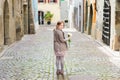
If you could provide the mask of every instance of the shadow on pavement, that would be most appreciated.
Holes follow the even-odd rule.
[[[68,80],[66,75],[57,75],[57,80]]]

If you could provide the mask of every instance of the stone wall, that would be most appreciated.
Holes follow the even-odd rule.
[[[25,25],[24,24],[24,20],[25,16],[27,21],[29,19],[28,18],[28,14],[24,15],[24,4],[23,6],[24,0],[0,0],[0,26],[1,24],[0,29],[0,52],[2,48],[3,50],[4,45],[9,45],[13,43],[18,40],[20,40],[23,36],[25,32],[24,27],[27,27],[28,25],[29,24]],[[32,31],[29,33],[34,33],[34,27],[33,25],[31,29],[30,27],[30,31]],[[30,10],[29,10],[31,14],[30,15],[32,16],[30,17],[34,16],[32,14],[32,9],[30,6]],[[28,1],[25,2],[28,3]],[[32,21],[33,18],[31,18]],[[26,8],[28,8],[27,6]],[[26,20],[26,24],[27,22]],[[33,22],[32,24],[34,24]]]

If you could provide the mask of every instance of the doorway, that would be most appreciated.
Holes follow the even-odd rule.
[[[3,13],[5,14],[3,14],[4,22],[4,45],[8,45],[9,43],[9,7],[8,2],[9,1],[5,0],[4,4],[4,8],[3,11],[4,9]]]
[[[43,25],[44,23],[44,12],[42,11],[38,11],[38,17],[39,25]]]
[[[79,5],[79,31],[83,31],[81,29],[82,26],[81,25],[81,5]]]
[[[90,10],[89,23],[88,34],[91,35],[92,24],[93,16],[93,12],[92,3],[90,6]]]

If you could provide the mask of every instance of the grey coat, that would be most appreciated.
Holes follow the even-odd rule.
[[[64,32],[62,30],[54,29],[53,33],[54,31],[54,51],[57,52],[62,52],[67,50],[67,40],[65,39]]]

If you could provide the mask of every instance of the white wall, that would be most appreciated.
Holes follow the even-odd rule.
[[[67,6],[68,2],[69,1],[61,1],[61,8],[60,6],[61,10],[61,20],[65,20],[68,19],[68,4]]]
[[[69,28],[73,28],[73,5],[70,5],[69,8]]]

